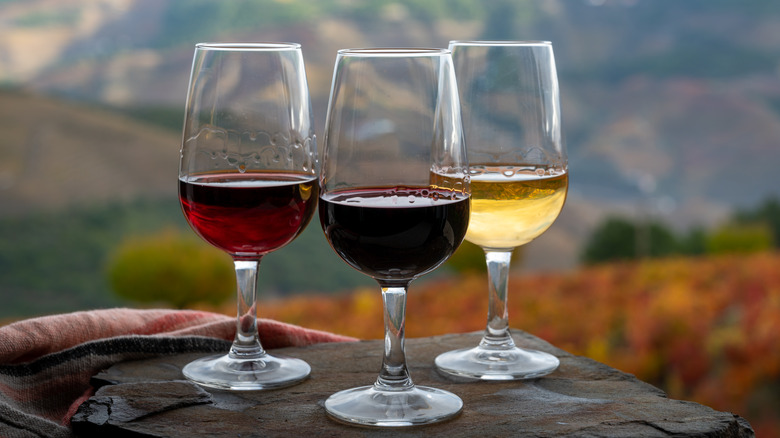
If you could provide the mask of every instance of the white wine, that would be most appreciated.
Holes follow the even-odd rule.
[[[472,165],[471,188],[471,217],[465,239],[485,249],[511,249],[529,242],[540,235],[550,227],[561,211],[566,199],[568,186],[568,172],[537,166]]]

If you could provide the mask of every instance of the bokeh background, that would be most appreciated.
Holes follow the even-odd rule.
[[[560,218],[547,233],[516,253],[510,285],[511,325],[528,331],[574,353],[588,355],[660,386],[673,397],[690,399],[747,417],[760,436],[780,436],[780,254],[780,171],[780,2],[769,0],[548,0],[526,1],[498,0],[0,0],[0,322],[40,315],[115,306],[200,308],[234,314],[232,268],[228,257],[198,241],[183,220],[176,197],[176,177],[184,103],[194,44],[205,41],[291,41],[302,43],[318,134],[322,132],[336,50],[349,47],[427,46],[444,48],[451,39],[550,40],[554,45],[562,94],[564,125],[570,165],[570,194]],[[260,315],[365,338],[381,337],[381,306],[375,283],[343,264],[328,246],[317,223],[312,223],[297,241],[262,260]],[[487,302],[482,254],[465,244],[448,264],[414,284],[410,292],[408,336],[482,330]]]

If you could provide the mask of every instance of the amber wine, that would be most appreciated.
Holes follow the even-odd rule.
[[[466,239],[482,248],[501,249],[511,249],[529,242],[540,235],[550,227],[561,211],[567,195],[568,181],[568,172],[535,166],[472,165],[471,184],[472,198],[471,215]]]

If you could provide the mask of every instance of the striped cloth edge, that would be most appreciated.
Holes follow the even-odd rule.
[[[89,381],[94,374],[118,362],[185,353],[227,351],[235,333],[235,318],[203,311],[169,310],[106,309],[40,317],[21,321],[0,327],[0,436],[9,438],[44,437],[71,437],[70,419],[80,404],[94,393]],[[325,342],[345,342],[357,339],[265,319],[258,319],[258,328],[263,346],[269,349],[293,346],[302,346]]]

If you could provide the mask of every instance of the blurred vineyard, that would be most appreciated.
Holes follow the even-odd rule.
[[[585,355],[630,373],[665,390],[673,398],[696,401],[719,410],[734,412],[748,419],[759,436],[780,436],[780,252],[765,252],[756,254],[697,258],[677,258],[598,265],[563,274],[514,275],[510,280],[510,321],[512,326],[532,333],[571,353]],[[487,309],[486,277],[479,275],[463,275],[420,282],[411,286],[407,307],[407,337],[420,337],[484,329]],[[367,288],[336,296],[302,296],[261,303],[260,316],[310,327],[368,339],[382,338],[382,314],[380,294],[377,289]],[[217,310],[229,314],[236,312],[228,305]]]

